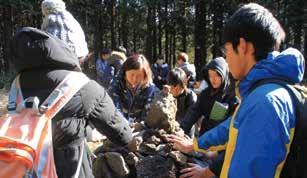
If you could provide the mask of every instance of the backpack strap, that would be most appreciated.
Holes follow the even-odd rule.
[[[89,80],[87,76],[80,72],[71,71],[62,81],[51,93],[43,103],[39,106],[39,99],[36,97],[30,97],[24,100],[22,93],[20,85],[20,74],[15,78],[11,86],[9,94],[9,101],[6,109],[10,112],[18,112],[24,108],[27,102],[32,102],[32,109],[36,110],[38,114],[46,114],[47,118],[51,118],[56,115],[59,111],[73,96],[76,92],[80,90],[83,86],[89,82]]]
[[[22,92],[20,88],[20,82],[19,84],[20,77],[20,73],[14,80],[11,85],[7,107],[7,110],[10,112],[15,111],[17,109],[17,105],[22,102],[23,102],[24,99],[23,98]]]
[[[249,94],[250,93],[257,88],[263,85],[268,84],[276,84],[281,86],[287,90],[294,104],[294,108],[296,108],[298,105],[303,99],[300,92],[298,92],[296,88],[294,83],[283,79],[277,78],[270,78],[266,79],[263,79],[258,81],[253,84],[249,90]]]
[[[80,72],[70,72],[64,79],[52,92],[47,98],[40,106],[39,108],[39,112],[40,114],[44,114],[48,118],[53,118],[60,110],[75,94],[77,92],[86,84],[89,82],[89,78],[84,74]]]

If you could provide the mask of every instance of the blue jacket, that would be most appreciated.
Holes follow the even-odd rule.
[[[106,60],[103,60],[99,58],[96,60],[96,70],[98,79],[101,80],[103,79],[103,76],[105,72],[107,65],[108,65]]]
[[[169,67],[168,64],[158,65],[156,62],[152,67],[152,71],[154,75],[154,82],[159,89],[162,89],[163,85],[165,85],[167,82],[167,76],[169,71]]]
[[[107,61],[104,71],[103,77],[101,79],[101,85],[108,90],[112,87],[112,83],[117,77],[126,58],[125,54],[117,51],[113,51],[111,54],[111,55]]]
[[[132,118],[136,121],[140,121],[144,120],[148,113],[150,106],[155,94],[158,90],[156,86],[152,83],[148,84],[146,87],[137,89],[134,93],[127,87],[124,79],[120,75],[112,82],[112,86],[109,92],[110,96],[111,96],[116,107],[116,108],[120,110],[126,118],[127,120]]]
[[[239,92],[242,100],[240,105],[232,116],[211,131],[207,132],[194,142],[194,148],[196,151],[219,150],[227,149],[221,175],[222,178],[228,177],[233,178],[241,177],[248,178],[268,178],[279,177],[291,143],[293,138],[295,123],[295,110],[289,94],[285,88],[276,84],[265,84],[256,88],[251,92],[249,92],[254,83],[262,79],[279,77],[298,84],[303,79],[304,69],[304,58],[300,52],[293,48],[289,48],[281,53],[275,52],[269,54],[267,58],[260,61],[252,68],[244,79],[239,84]]]

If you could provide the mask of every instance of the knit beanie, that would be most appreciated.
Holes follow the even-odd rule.
[[[85,57],[88,53],[88,49],[87,44],[85,39],[85,35],[78,21],[74,18],[70,12],[66,10],[65,3],[61,0],[44,0],[41,5],[43,15],[45,16],[42,24],[41,29],[53,35],[66,42],[68,45],[77,56],[79,58]]]

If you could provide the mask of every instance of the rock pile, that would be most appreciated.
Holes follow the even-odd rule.
[[[179,124],[175,121],[176,111],[176,100],[169,94],[161,92],[157,95],[152,103],[148,116],[144,122],[131,124],[134,129],[134,137],[127,147],[120,147],[113,144],[109,141],[104,142],[103,146],[99,147],[95,152],[97,156],[96,160],[93,163],[93,171],[96,178],[156,178],[173,178],[178,177],[178,171],[185,166],[189,158],[185,155],[178,151],[174,151],[171,144],[166,141],[167,134],[171,134],[184,135],[184,132],[180,129]]]

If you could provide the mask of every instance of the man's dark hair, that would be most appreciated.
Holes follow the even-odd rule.
[[[168,74],[167,81],[168,85],[175,86],[179,85],[178,84],[183,88],[185,88],[187,85],[187,77],[184,71],[180,68],[174,68],[176,69],[172,69]]]
[[[244,5],[235,12],[226,23],[223,34],[223,43],[231,42],[236,51],[239,43],[240,38],[243,38],[247,41],[252,43],[254,47],[255,51],[255,57],[256,61],[262,60],[266,57],[268,53],[275,50],[279,50],[280,43],[284,40],[285,34],[283,29],[277,20],[270,11],[263,7],[257,4],[253,3],[248,4]]]
[[[112,50],[111,52],[111,49],[107,48],[105,48],[101,50],[100,53],[101,55],[110,54],[111,54]]]

